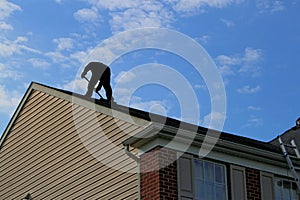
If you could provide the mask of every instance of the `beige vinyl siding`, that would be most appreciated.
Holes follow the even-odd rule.
[[[72,103],[39,91],[34,90],[28,98],[11,129],[0,151],[0,199],[23,199],[27,193],[31,193],[34,199],[70,199],[74,198],[103,199],[137,199],[138,191],[137,174],[125,172],[124,171],[137,168],[136,163],[124,153],[122,142],[126,139],[142,130],[142,128],[108,115],[102,114],[78,105],[72,105]],[[74,122],[75,117],[77,126],[83,134],[78,135]],[[111,168],[99,161],[101,159],[114,168]],[[99,125],[105,134],[99,134]],[[88,149],[93,149],[93,155],[87,150]],[[111,145],[107,145],[107,140],[117,148]],[[123,172],[115,169],[123,169]],[[97,121],[93,120],[96,115]],[[88,144],[88,147],[82,144]]]

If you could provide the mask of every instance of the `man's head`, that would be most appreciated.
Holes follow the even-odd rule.
[[[296,120],[296,125],[298,129],[300,126],[300,117]]]

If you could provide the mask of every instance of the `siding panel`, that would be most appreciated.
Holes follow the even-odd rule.
[[[127,172],[137,168],[136,163],[124,153],[122,142],[130,136],[139,132],[143,128],[112,117],[83,107],[39,91],[32,91],[15,122],[0,152],[0,199],[23,199],[27,193],[31,193],[34,199],[61,199],[65,198],[70,199],[77,198],[98,199],[137,199],[137,174]],[[134,149],[133,153],[138,153]]]

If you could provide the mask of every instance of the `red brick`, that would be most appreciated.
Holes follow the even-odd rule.
[[[141,156],[141,167],[140,165],[141,173],[141,199],[146,200],[166,199],[170,200],[174,200],[178,198],[177,193],[178,193],[177,188],[178,188],[177,183],[177,168],[175,158],[176,160],[176,152],[165,148],[160,148],[158,147],[146,153]]]
[[[259,170],[252,169],[248,168],[246,168],[246,179],[247,195],[247,199],[250,200],[260,200],[261,198],[260,180],[260,174]]]

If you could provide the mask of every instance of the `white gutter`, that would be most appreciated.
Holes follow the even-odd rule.
[[[137,162],[137,166],[138,180],[138,199],[141,200],[141,194],[140,189],[141,191],[141,185],[140,170],[140,158],[137,156],[133,154],[129,151],[129,147],[131,147],[127,144],[128,145],[124,145],[124,149],[126,154],[135,161]]]

